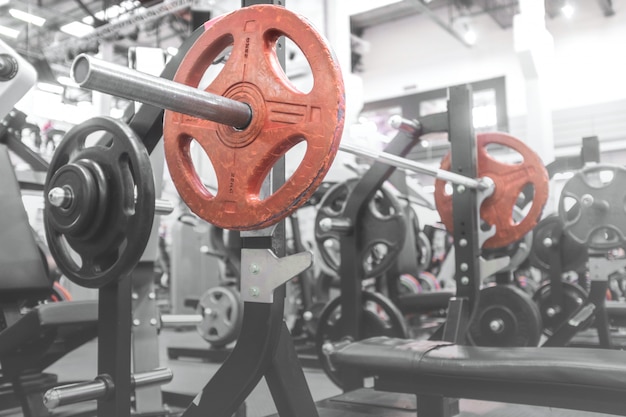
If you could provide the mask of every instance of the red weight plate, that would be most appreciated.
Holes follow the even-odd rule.
[[[534,228],[539,220],[548,196],[549,177],[541,159],[529,147],[519,140],[507,134],[494,132],[477,134],[477,174],[478,178],[487,177],[492,179],[495,185],[494,193],[484,201],[480,209],[480,216],[487,224],[496,226],[496,234],[484,242],[483,248],[500,248],[517,241]],[[435,183],[435,203],[443,222],[448,230],[453,231],[452,195],[445,193],[445,181],[437,179]],[[535,187],[532,204],[526,216],[519,223],[515,223],[512,216],[513,208],[516,204],[518,197],[528,183]],[[523,162],[516,164],[511,164],[496,160],[488,154],[487,149],[488,144],[498,144],[513,149],[523,157]],[[440,169],[450,170],[450,153],[443,158]]]
[[[250,125],[242,130],[169,111],[165,111],[164,128],[165,154],[173,181],[180,195],[194,213],[216,226],[233,230],[256,230],[275,224],[305,203],[321,183],[337,152],[343,128],[345,104],[344,87],[339,67],[325,41],[306,20],[281,7],[264,5],[243,8],[207,23],[204,32],[187,53],[173,80],[196,88],[208,67],[225,48],[232,44],[232,51],[224,67],[206,91],[247,103],[253,114]],[[303,52],[310,64],[314,80],[313,89],[304,94],[293,87],[280,67],[275,51],[277,39],[283,35],[292,40]],[[280,189],[265,199],[260,198],[261,184],[276,162],[290,149],[301,141],[306,141],[307,149],[301,164]],[[218,189],[214,195],[208,191],[195,171],[190,153],[190,145],[193,139],[200,144],[210,159],[217,177]]]

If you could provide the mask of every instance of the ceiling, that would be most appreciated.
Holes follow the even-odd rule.
[[[113,46],[114,60],[125,61],[128,54],[128,48],[134,46],[162,47],[177,46],[191,33],[191,28],[205,21],[211,15],[218,15],[239,7],[240,0],[124,0],[0,0],[0,25],[18,32],[16,39],[0,34],[0,38],[33,63],[39,72],[40,81],[55,82],[58,75],[66,75],[73,59],[80,52],[96,52],[101,42],[110,42]],[[466,15],[487,14],[504,29],[511,27],[513,17],[519,10],[518,0],[403,0],[351,16],[352,31],[357,34],[365,28],[412,14],[423,13],[435,19],[435,11],[440,17],[445,10],[450,20],[455,14],[462,13]],[[92,33],[80,38],[64,33],[61,29],[68,23],[84,21],[91,18]],[[12,16],[10,10],[18,10],[36,15],[45,19],[43,26],[27,23]],[[566,0],[545,0],[547,17],[556,16]],[[595,2],[606,16],[614,15],[613,0],[582,0]],[[116,18],[110,11],[108,16],[96,15],[103,10],[112,10],[112,6],[122,12],[123,19]],[[311,9],[332,0],[321,0],[317,2],[292,0],[293,2],[306,4]],[[440,26],[447,30],[448,21],[439,21]]]

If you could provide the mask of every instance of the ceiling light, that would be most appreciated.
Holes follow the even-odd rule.
[[[0,26],[0,35],[7,36],[5,37],[17,38],[19,34],[19,31],[14,29],[3,26]]]
[[[40,27],[44,25],[46,19],[20,10],[14,9],[10,9],[9,14],[13,17],[22,21],[33,24]]]
[[[469,28],[464,32],[463,36],[464,40],[470,45],[474,45],[476,43],[477,37],[476,33],[473,29]]]
[[[572,17],[575,11],[574,7],[569,3],[567,3],[562,6],[561,11],[564,17],[568,19]]]
[[[57,94],[61,94],[64,92],[64,88],[62,86],[43,82],[39,82],[36,87],[40,90],[51,93]]]
[[[94,28],[81,22],[75,21],[70,23],[69,23],[60,27],[60,30],[63,32],[76,37],[82,37],[92,32]]]

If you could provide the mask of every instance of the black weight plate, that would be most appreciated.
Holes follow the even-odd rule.
[[[586,246],[575,241],[567,233],[561,233],[557,236],[558,232],[563,230],[563,223],[560,217],[556,214],[551,214],[540,221],[533,231],[533,236],[532,247],[529,258],[531,265],[543,271],[550,272],[550,254],[551,248],[545,246],[546,238],[552,242],[557,241],[557,245],[561,246],[560,250],[562,255],[561,264],[562,272],[573,271],[577,271],[584,267],[588,259],[588,250]]]
[[[106,117],[95,117],[69,130],[57,148],[50,164],[44,191],[46,197],[53,188],[71,188],[72,197],[68,203],[57,207],[51,204],[48,197],[45,202],[44,222],[48,244],[59,268],[67,278],[80,285],[92,288],[98,288],[124,277],[132,270],[142,255],[150,235],[154,214],[155,195],[152,169],[147,151],[129,127],[122,122]],[[109,138],[105,144],[101,141],[92,146],[87,145],[87,138],[96,133],[104,133]]]
[[[360,325],[360,334],[363,339],[379,336],[384,336],[400,338],[408,338],[407,328],[402,314],[392,302],[380,294],[367,291],[363,291],[362,296],[363,306]],[[343,322],[341,312],[341,296],[330,301],[323,310],[319,318],[315,339],[316,351],[320,362],[327,375],[338,387],[342,387],[342,382],[337,369],[333,367],[324,351],[324,344],[329,343],[335,343],[343,340],[346,335],[343,328]]]
[[[197,325],[197,330],[204,340],[210,343],[212,346],[217,348],[225,346],[235,340],[238,336],[241,329],[243,317],[243,303],[238,291],[232,287],[224,286],[219,286],[207,290],[200,299],[196,309],[197,313],[201,315],[203,319],[201,323]]]
[[[602,250],[616,248],[626,243],[626,218],[624,211],[624,203],[626,196],[624,189],[624,183],[626,183],[626,168],[617,165],[601,164],[593,164],[585,167],[568,180],[563,187],[559,203],[559,214],[564,223],[564,231],[577,243],[585,245],[589,248]]]
[[[585,290],[577,285],[566,282],[562,282],[563,288],[563,299],[560,305],[556,305],[551,299],[551,285],[548,281],[538,289],[533,298],[537,304],[541,315],[544,328],[543,333],[550,337],[570,316],[576,310],[584,303],[588,296]]]
[[[358,233],[358,260],[364,279],[379,276],[387,270],[397,258],[404,244],[406,233],[406,222],[401,204],[388,188],[383,186],[377,192],[365,209],[361,211],[360,216],[356,223],[354,233]],[[319,224],[325,219],[342,218],[346,202],[350,194],[358,183],[358,179],[351,179],[332,187],[323,197],[316,217],[315,228],[315,236],[318,250],[326,273],[337,274],[341,266],[341,250],[340,245],[341,233],[333,230],[325,231]]]
[[[481,289],[478,306],[468,332],[468,340],[472,345],[491,347],[522,347],[537,346],[540,340],[542,328],[540,312],[530,296],[520,289],[511,285],[495,285]]]

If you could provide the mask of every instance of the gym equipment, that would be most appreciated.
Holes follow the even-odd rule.
[[[478,176],[491,178],[495,185],[493,193],[481,204],[480,217],[488,226],[495,226],[495,234],[484,242],[483,248],[499,248],[519,240],[525,235],[532,230],[539,220],[548,196],[548,176],[540,158],[522,142],[511,136],[501,133],[478,133],[477,138],[477,160]],[[435,182],[435,200],[438,211],[447,229],[453,231],[453,223],[451,199],[451,194],[445,192],[445,180],[439,179]],[[533,197],[532,204],[525,218],[517,222],[513,217],[513,211],[519,196],[529,184],[533,186]],[[514,150],[522,156],[523,161],[516,163],[505,163],[496,159],[489,154],[488,147],[493,144]],[[449,154],[441,161],[441,169],[450,169],[450,163]],[[457,191],[462,192],[459,185]]]
[[[553,284],[549,281],[540,286],[533,297],[539,308],[544,328],[543,332],[548,336],[552,336],[558,328],[580,308],[588,300],[588,295],[586,291],[576,284],[565,282],[560,283],[561,299],[557,302],[556,297],[553,297],[552,292]]]
[[[540,340],[542,329],[541,315],[538,307],[528,294],[515,286],[499,284],[486,287],[481,290],[478,306],[468,332],[468,339],[472,345],[491,347],[524,347],[537,346]]]
[[[283,282],[310,266],[310,257],[303,255],[277,259],[268,249],[276,243],[278,255],[284,255],[281,225],[276,227],[277,239],[273,241],[272,231],[264,230],[245,235],[242,256],[242,295],[246,303],[243,330],[238,343],[229,358],[185,412],[189,415],[213,415],[224,417],[231,415],[263,375],[266,376],[280,415],[317,415],[300,369],[295,363],[295,353],[282,318],[284,291]],[[458,273],[458,298],[450,302],[449,319],[443,333],[446,340],[454,339],[463,334],[463,317],[467,316],[470,304],[469,297],[478,291],[476,283],[480,270],[478,258],[480,231],[477,212],[483,199],[479,189],[472,189],[452,196],[456,214],[454,230]],[[444,127],[449,128],[453,151],[451,167],[455,171],[461,170],[475,178],[475,153],[471,123],[471,96],[459,93],[461,88],[452,88],[450,92],[449,121]],[[440,415],[443,408],[441,394],[450,395],[450,390],[423,391],[406,382],[412,375],[402,382],[415,393],[420,393],[421,411],[431,409],[423,415]],[[543,404],[558,406],[566,402],[561,383],[558,387],[561,397],[555,395]],[[597,388],[599,395],[619,384],[585,386],[585,391]],[[600,409],[616,409],[615,397],[603,396],[605,403]],[[275,168],[272,185],[275,190],[280,186],[281,170]],[[445,370],[450,361],[437,357],[438,370]],[[348,321],[353,321],[352,311],[342,308],[342,316]],[[418,352],[418,363],[434,349],[431,344],[425,352]],[[512,398],[501,391],[494,389],[499,395],[499,399]],[[523,390],[518,398],[527,398],[529,390]],[[482,362],[480,371],[492,369]],[[592,367],[599,369],[598,362],[591,360]],[[396,364],[411,370],[404,361]],[[474,374],[468,369],[464,369],[469,378]],[[532,349],[531,353],[535,361],[536,351]],[[455,352],[460,349],[454,345],[451,350]],[[518,365],[515,370],[527,371]],[[356,303],[355,307],[358,311],[362,304]],[[492,398],[488,387],[486,397]],[[342,251],[348,251],[342,241]],[[587,359],[588,354],[582,354],[582,360]],[[582,389],[574,394],[582,396]],[[453,356],[446,350],[443,355]],[[623,396],[620,392],[620,408]],[[544,373],[548,367],[542,367]],[[478,350],[479,355],[485,352]]]
[[[494,348],[457,345],[441,341],[418,341],[380,337],[338,346],[330,356],[333,365],[343,370],[358,368],[365,375],[374,376],[374,389],[380,391],[417,395],[417,416],[422,407],[434,407],[433,401],[438,398],[454,397],[572,409],[592,412],[625,415],[623,407],[623,397],[626,392],[623,386],[623,377],[626,372],[622,352],[592,349],[552,348]],[[428,416],[452,415],[450,408],[442,407]],[[411,415],[398,413],[399,416]]]
[[[35,84],[37,80],[37,73],[33,66],[24,59],[3,41],[0,39],[0,98],[0,121],[9,113],[13,107]]]
[[[306,22],[284,9],[252,6],[213,20],[187,54],[175,77],[179,83],[197,86],[201,76],[219,53],[232,42],[233,51],[220,74],[207,89],[225,97],[151,77],[142,77],[129,70],[122,76],[117,68],[115,76],[124,81],[122,85],[110,81],[105,75],[101,82],[93,81],[99,68],[105,73],[105,65],[81,55],[75,60],[72,71],[77,82],[84,87],[110,88],[108,92],[178,111],[232,125],[235,129],[166,111],[164,123],[165,153],[173,180],[182,197],[197,215],[217,226],[237,230],[261,229],[276,223],[304,204],[322,181],[337,152],[344,119],[344,93],[340,71],[323,39]],[[305,95],[293,88],[277,65],[273,46],[281,33],[297,43],[307,57],[316,81],[312,91]],[[303,162],[285,185],[273,195],[267,196],[261,190],[262,183],[276,161],[301,140],[307,140],[307,149]],[[192,139],[197,140],[210,157],[218,178],[218,191],[214,196],[202,185],[194,169],[188,150]],[[177,91],[176,95],[166,97],[158,92],[166,89]],[[196,114],[193,109],[207,109],[206,114]],[[217,114],[226,114],[225,119],[219,119]],[[265,38],[266,33],[276,34],[270,38]],[[255,70],[247,71],[247,66],[253,66]],[[194,97],[205,97],[195,102]]]
[[[243,304],[237,290],[227,286],[220,286],[207,290],[200,299],[196,310],[203,319],[196,327],[200,335],[214,347],[222,347],[230,343],[236,339],[239,334],[241,328],[243,313]]]
[[[363,278],[369,278],[378,276],[389,268],[396,259],[404,244],[407,224],[403,214],[403,209],[399,202],[388,188],[382,186],[366,205],[362,212],[359,226],[361,230],[357,257],[360,261]],[[348,197],[358,183],[358,179],[353,179],[337,184],[328,191],[321,200],[315,223],[315,237],[322,261],[336,273],[340,270],[340,253],[339,246],[340,234],[353,226],[345,219],[344,212]]]
[[[560,246],[561,262],[562,271],[577,271],[584,267],[588,259],[588,252],[586,246],[577,242],[568,235],[562,233],[564,224],[558,214],[554,213],[541,220],[533,230],[532,248],[529,257],[531,265],[549,274],[551,266],[551,248],[555,246]]]
[[[364,290],[362,300],[362,319],[360,323],[360,334],[365,338],[380,336],[407,338],[408,334],[403,315],[392,302],[380,294]],[[333,367],[327,358],[336,343],[344,340],[345,336],[342,326],[341,295],[330,301],[321,312],[315,337],[316,348],[322,367],[331,381],[341,388],[344,386],[337,369]]]
[[[566,182],[562,190],[559,202],[559,214],[564,223],[564,228],[566,232],[574,241],[591,249],[610,249],[623,244],[626,240],[626,222],[623,209],[624,203],[623,183],[626,179],[626,168],[617,165],[601,164],[594,164],[585,167],[581,170],[575,173],[573,177]]]
[[[151,231],[154,214],[155,193],[151,167],[148,155],[131,129],[123,123],[110,118],[100,117],[91,119],[70,129],[58,147],[52,159],[44,190],[46,196],[44,216],[44,222],[49,248],[62,272],[73,282],[86,287],[97,288],[127,275],[135,265],[130,260],[140,257]],[[110,142],[89,146],[87,138],[96,132],[105,132],[114,136]]]
[[[499,273],[506,272],[513,272],[527,259],[531,252],[533,244],[534,229],[527,233],[518,241],[509,244],[502,248],[489,249],[487,248],[482,251],[482,256],[487,259],[497,258],[505,256],[509,257],[510,261],[506,267],[502,269]],[[523,215],[520,209],[516,206],[513,207],[513,221],[518,222],[523,219]]]
[[[49,366],[74,349],[95,337],[97,326],[97,304],[93,302],[45,302],[53,296],[64,297],[64,292],[50,279],[23,205],[19,185],[5,145],[0,145],[0,229],[2,233],[0,253],[0,313],[3,318],[0,328],[0,364],[2,369],[0,403],[2,409],[21,406],[23,414],[28,417],[41,415],[44,408],[42,400],[43,393],[49,385],[57,382],[57,376],[43,372]]]
[[[95,400],[103,398],[111,394],[115,387],[112,381],[105,377],[98,377],[92,381],[77,383],[56,387],[47,391],[44,397],[44,405],[50,410],[54,410],[60,406],[79,403],[91,400]],[[173,377],[173,373],[168,368],[161,368],[132,375],[130,384],[133,389],[156,384],[163,384],[171,381]]]

